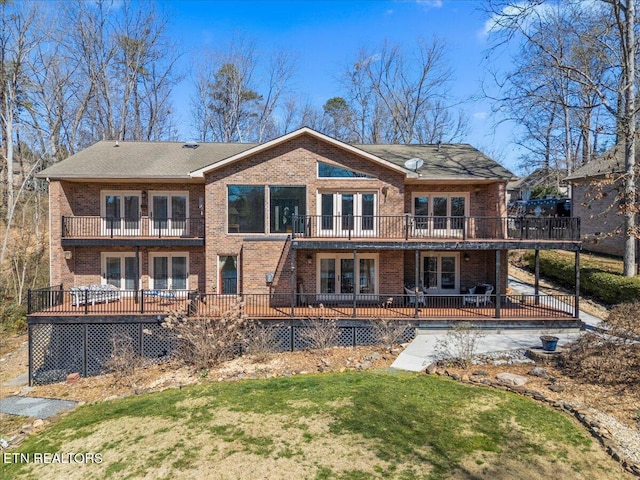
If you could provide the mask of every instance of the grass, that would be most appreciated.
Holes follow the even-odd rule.
[[[615,478],[621,475],[614,464],[576,424],[561,414],[517,395],[423,375],[382,372],[363,372],[301,376],[206,385],[139,396],[79,408],[46,431],[27,440],[17,452],[33,454],[40,452],[99,452],[103,460],[101,464],[71,465],[1,464],[0,479],[41,478],[257,478],[388,478],[415,479],[510,477],[509,471],[536,472],[527,478]]]

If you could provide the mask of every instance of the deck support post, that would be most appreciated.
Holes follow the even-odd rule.
[[[134,281],[134,287],[135,291],[134,298],[134,303],[138,303],[138,295],[140,287],[139,281],[140,277],[140,247],[136,245],[135,250],[135,258],[134,262],[135,264],[135,269],[136,275]]]
[[[414,313],[415,318],[418,318],[419,314],[418,296],[419,282],[419,267],[420,251],[416,249],[415,252],[415,260],[414,277],[415,283],[414,281],[415,304],[415,315]]]
[[[495,263],[496,265],[495,276],[496,280],[495,297],[495,318],[498,319],[501,317],[501,309],[500,311],[501,303],[501,287],[500,289],[501,281],[501,251],[496,249],[496,259]]]
[[[535,305],[539,305],[539,289],[540,267],[540,251],[536,248],[534,259],[535,259],[534,264],[534,271],[535,275],[534,286],[535,301]]]
[[[295,313],[296,297],[296,290],[297,286],[296,277],[296,271],[297,249],[292,247],[291,252],[291,281],[290,279],[291,285],[291,318],[294,318]]]
[[[354,274],[353,295],[353,308],[352,317],[355,318],[357,317],[357,300],[356,289],[359,284],[359,280],[356,276],[357,268],[357,252],[355,248],[353,251],[353,270]]]
[[[580,285],[580,252],[579,250],[575,252],[575,304],[574,317],[577,319],[580,315],[579,303]]]

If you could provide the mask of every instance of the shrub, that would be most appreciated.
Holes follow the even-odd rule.
[[[26,329],[27,325],[26,320],[26,309],[24,306],[13,303],[3,303],[0,307],[0,332],[17,333],[23,333]]]
[[[282,328],[281,324],[268,323],[260,324],[256,322],[250,322],[244,332],[243,347],[248,354],[252,355],[255,361],[260,362],[269,359],[272,354],[280,350],[282,343],[278,338],[277,331]]]
[[[459,322],[440,339],[435,347],[435,353],[440,361],[446,363],[457,364],[465,368],[469,368],[476,353],[478,342],[486,335],[477,329],[469,322]]]
[[[594,268],[580,268],[580,292],[609,305],[634,301],[640,297],[640,277],[628,277]],[[555,252],[547,251],[540,251],[540,273],[545,277],[555,281],[569,289],[575,289],[575,268],[573,262]],[[535,263],[533,252],[527,252],[525,259],[529,268],[533,271]]]
[[[394,344],[398,344],[403,338],[407,329],[410,328],[410,324],[387,319],[376,318],[371,321],[372,328],[374,333],[375,339],[383,344],[387,349],[391,350],[391,348]]]
[[[178,344],[177,354],[179,358],[187,364],[193,366],[196,371],[206,370],[226,360],[239,356],[247,325],[246,317],[243,312],[244,303],[240,299],[236,299],[227,310],[218,317],[192,316],[188,317],[181,311],[175,312],[168,316],[161,326],[171,331]]]
[[[115,382],[119,383],[126,379],[131,384],[131,377],[134,373],[136,369],[142,366],[142,359],[136,351],[132,338],[125,334],[116,334],[111,337],[112,349],[111,355],[104,365],[109,373],[113,373]]]
[[[621,304],[612,308],[608,319],[602,322],[607,334],[594,333],[590,332],[584,335],[572,345],[564,360],[564,367],[570,375],[592,383],[630,386],[637,385],[640,381],[640,324],[637,320],[637,316],[640,309],[640,302]]]
[[[311,318],[306,321],[304,326],[299,333],[301,339],[307,344],[310,349],[316,349],[321,350],[330,348],[336,346],[341,331],[334,319],[316,318]]]

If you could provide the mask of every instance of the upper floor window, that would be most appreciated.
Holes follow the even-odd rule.
[[[342,167],[334,165],[321,162],[318,162],[318,177],[321,178],[375,178],[374,176]]]
[[[306,214],[306,187],[302,186],[270,186],[270,229],[271,233],[283,233],[292,231],[294,216],[299,215],[301,216]]]
[[[264,185],[228,185],[228,210],[227,214],[228,222],[228,233],[265,233],[265,189]]]

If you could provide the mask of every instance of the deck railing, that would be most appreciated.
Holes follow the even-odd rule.
[[[423,216],[406,214],[401,216],[395,215],[345,215],[341,216],[329,215],[294,215],[292,237],[301,239],[308,238],[316,239],[321,238],[361,239],[368,238],[405,240],[416,239],[503,240],[580,240],[580,218],[480,217],[449,217]]]
[[[254,319],[297,319],[320,318],[355,319],[389,318],[402,319],[429,319],[433,318],[452,319],[503,318],[533,319],[538,318],[574,318],[575,308],[575,295],[519,295],[509,294],[480,296],[481,301],[477,302],[469,294],[451,295],[432,295],[418,296],[402,294],[369,294],[340,296],[340,301],[327,300],[327,294],[254,294],[248,293],[239,295],[203,294],[189,290],[121,290],[118,295],[95,295],[95,291],[64,290],[60,286],[28,291],[28,312],[32,315],[38,313],[49,316],[101,315],[107,316],[140,315],[150,314],[165,315],[175,311],[180,311],[189,316],[201,316],[218,317],[238,303],[246,317]],[[497,297],[500,301],[499,308],[495,308]]]
[[[155,218],[149,217],[121,218],[90,216],[62,216],[62,238],[103,238],[126,237],[191,238],[204,238],[204,218]]]

